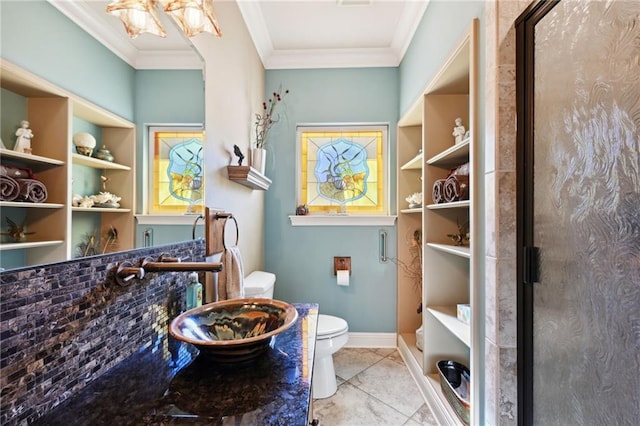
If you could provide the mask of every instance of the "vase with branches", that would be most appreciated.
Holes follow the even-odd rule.
[[[266,142],[269,131],[273,125],[280,121],[280,115],[277,110],[281,102],[282,104],[284,97],[290,92],[286,89],[283,93],[281,87],[277,91],[272,93],[269,99],[263,102],[262,107],[262,112],[255,115],[256,118],[254,123],[255,127],[255,145],[251,150],[251,166],[263,174],[265,173],[266,163]]]
[[[256,139],[255,144],[255,148],[265,148],[267,135],[271,127],[280,120],[280,116],[277,111],[280,104],[289,92],[289,90],[282,91],[281,87],[277,91],[272,93],[272,94],[268,100],[263,102],[262,107],[262,112],[256,114],[255,127],[255,133]]]
[[[417,229],[407,236],[407,243],[409,246],[409,257],[406,261],[398,258],[392,258],[391,260],[399,266],[412,284],[414,291],[420,296],[418,300],[421,300],[422,280],[423,274],[423,263],[422,240],[422,231]],[[421,313],[422,309],[422,305],[420,301],[417,307],[417,313]]]

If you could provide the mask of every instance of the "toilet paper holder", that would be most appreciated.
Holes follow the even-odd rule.
[[[349,271],[349,275],[351,275],[351,257],[334,257],[334,275],[337,275],[337,271],[340,270],[347,270]]]

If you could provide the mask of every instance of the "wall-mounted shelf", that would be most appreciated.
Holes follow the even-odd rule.
[[[401,209],[400,212],[403,213],[421,213],[423,212],[423,208],[421,207],[419,208],[415,208]]]
[[[422,168],[423,155],[421,151],[414,157],[406,163],[405,164],[401,166],[401,170],[421,170]]]
[[[22,242],[14,243],[4,243],[0,244],[0,251],[7,250],[27,249],[31,248],[44,247],[58,245],[65,243],[63,240],[51,240],[49,241]]]
[[[463,208],[469,208],[470,204],[470,200],[465,200],[461,201],[458,201],[445,203],[431,204],[427,205],[426,208],[430,210],[444,209]]]
[[[74,164],[78,164],[98,169],[125,170],[131,170],[131,167],[124,165],[95,158],[75,153],[72,153],[72,160]]]
[[[0,148],[0,156],[6,159],[10,159],[19,160],[22,164],[35,165],[50,166],[65,165],[64,161],[32,154],[28,154]]]
[[[458,165],[464,161],[468,161],[470,142],[470,138],[468,138],[463,141],[450,147],[427,160],[427,164],[432,165],[439,165],[443,166],[454,165]]]
[[[439,322],[468,347],[471,347],[470,326],[464,323],[457,318],[456,310],[456,306],[433,306],[427,307],[427,311],[431,313]]]
[[[231,180],[253,189],[267,190],[272,182],[269,178],[260,173],[255,169],[249,166],[227,166],[229,180]]]
[[[427,246],[440,251],[462,257],[466,258],[470,258],[470,249],[469,247],[444,244],[430,243],[426,243]]]
[[[5,201],[0,201],[0,207],[8,207],[31,208],[46,208],[59,209],[64,207],[64,204],[56,203],[37,203],[27,202]]]
[[[115,208],[92,207],[87,208],[83,207],[73,207],[72,210],[74,212],[91,212],[114,213],[127,213],[131,212],[131,209]]]

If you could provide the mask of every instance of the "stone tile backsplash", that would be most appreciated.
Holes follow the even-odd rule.
[[[137,350],[151,344],[159,334],[167,331],[168,322],[184,309],[184,295],[189,273],[151,273],[125,287],[118,285],[114,278],[115,267],[121,262],[128,261],[136,264],[140,259],[148,257],[154,260],[162,253],[188,261],[204,261],[204,240],[196,240],[187,242],[78,259],[70,261],[11,270],[0,273],[0,425],[25,425],[47,412]]]

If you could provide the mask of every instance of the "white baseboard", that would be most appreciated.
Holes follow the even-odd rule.
[[[349,339],[345,347],[358,348],[397,348],[397,337],[396,333],[367,333],[349,332]]]

